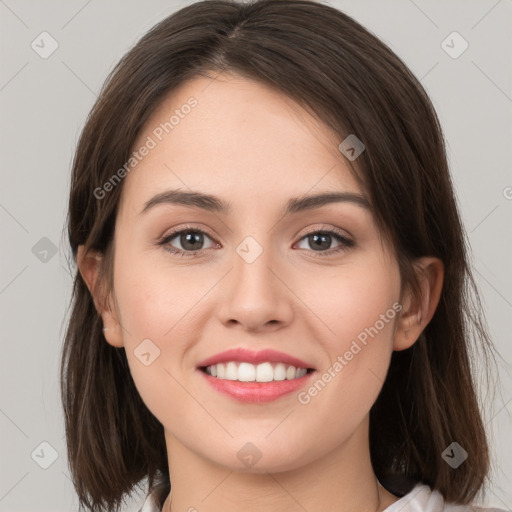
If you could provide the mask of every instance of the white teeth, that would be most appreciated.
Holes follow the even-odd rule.
[[[274,380],[280,381],[286,379],[286,368],[283,363],[278,363],[274,369]]]
[[[249,365],[256,369],[255,370],[256,375],[253,381],[262,382],[269,382],[274,380],[274,371],[272,365],[269,363],[261,363],[256,367],[250,363]],[[246,363],[240,363],[243,364],[248,364]]]
[[[228,362],[226,366],[225,375],[225,379],[230,380],[237,380],[238,378],[238,371],[236,363],[232,362]]]
[[[307,374],[307,369],[305,368],[299,368],[297,371],[296,379],[304,376]]]
[[[307,374],[307,368],[297,368],[293,366],[282,363],[274,363],[266,362],[256,365],[246,362],[239,362],[231,361],[226,363],[220,363],[206,367],[206,373],[213,376],[221,379],[236,380],[243,382],[264,382],[290,380],[302,377]]]

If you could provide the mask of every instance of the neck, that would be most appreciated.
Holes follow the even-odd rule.
[[[237,469],[220,466],[189,450],[167,431],[166,435],[171,485],[172,491],[162,507],[163,512],[174,512],[180,510],[200,510],[204,512],[236,512],[242,509],[248,512],[262,512],[280,510],[295,512],[313,511],[332,512],[354,511],[363,512],[381,512],[399,499],[381,486],[373,471],[369,454],[367,422],[363,422],[359,429],[340,446],[306,464],[291,470],[278,472],[241,472]]]

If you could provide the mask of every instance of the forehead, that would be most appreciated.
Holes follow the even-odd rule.
[[[145,146],[149,148],[126,177],[121,201],[140,211],[142,205],[150,196],[168,189],[193,189],[228,198],[235,204],[262,194],[281,202],[292,196],[302,195],[316,189],[362,192],[338,148],[342,138],[284,94],[259,82],[226,73],[219,75],[212,73],[212,78],[197,77],[182,84],[170,93],[152,114],[139,134],[132,150],[136,151]]]

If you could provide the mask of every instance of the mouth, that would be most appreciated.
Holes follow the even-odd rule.
[[[255,352],[244,347],[230,349],[203,360],[197,365],[196,369],[213,390],[242,402],[250,403],[259,402],[268,402],[298,390],[309,382],[317,372],[311,365],[296,357],[270,348]]]
[[[212,377],[221,380],[227,380],[241,382],[252,382],[261,383],[276,382],[288,380],[289,381],[299,379],[315,371],[315,368],[308,368],[300,367],[280,362],[263,362],[259,364],[253,364],[248,362],[230,361],[229,362],[219,363],[206,366],[200,366],[199,370]]]

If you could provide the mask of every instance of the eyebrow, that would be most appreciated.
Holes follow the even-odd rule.
[[[232,202],[226,202],[215,196],[195,191],[170,190],[157,194],[146,202],[140,214],[142,214],[159,205],[164,204],[176,204],[203,209],[204,210],[229,215],[232,211]],[[305,195],[300,197],[292,198],[286,203],[282,216],[290,214],[318,208],[331,203],[348,202],[369,210],[370,205],[367,199],[362,195],[350,192],[327,192],[313,195]]]

